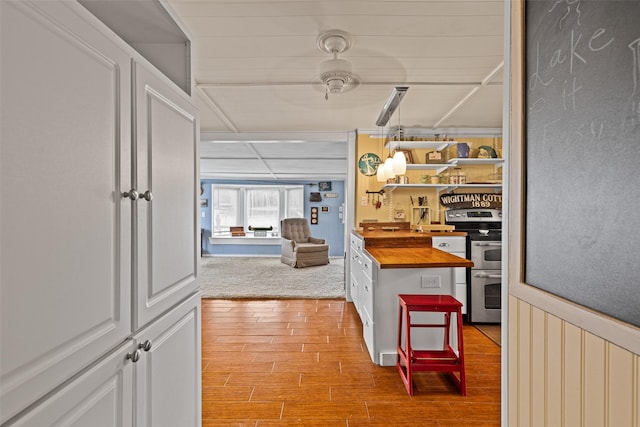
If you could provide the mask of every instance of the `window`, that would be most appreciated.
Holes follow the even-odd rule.
[[[304,190],[302,186],[298,187],[289,187],[285,188],[286,194],[285,203],[286,201],[286,218],[304,218]]]
[[[235,188],[229,188],[222,186],[214,186],[212,188],[212,202],[213,234],[219,234],[223,232],[229,232],[229,227],[243,224],[240,213],[242,208],[239,189]]]
[[[280,221],[280,191],[276,188],[259,189],[255,188],[248,188],[245,193],[246,209],[245,224],[254,227],[268,227],[277,225]]]
[[[253,235],[248,226],[257,227],[273,227],[273,235],[278,236],[281,219],[291,217],[304,217],[304,186],[247,186],[220,184],[212,184],[212,225],[213,235],[223,236],[229,235],[231,226],[243,226],[247,236]]]

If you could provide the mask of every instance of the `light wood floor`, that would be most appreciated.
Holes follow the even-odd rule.
[[[415,373],[415,396],[409,397],[395,367],[378,367],[371,362],[361,335],[361,324],[353,304],[338,300],[224,300],[202,299],[203,427],[222,426],[323,426],[386,426],[500,426],[500,348],[472,326],[465,327],[464,332],[468,396],[462,397],[453,385],[440,373]]]

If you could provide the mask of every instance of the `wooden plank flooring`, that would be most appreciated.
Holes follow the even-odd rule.
[[[371,362],[362,337],[362,326],[353,305],[342,300],[226,300],[202,299],[203,427],[224,426],[228,427],[313,426],[332,427],[387,426],[500,426],[500,347],[473,327],[465,327],[464,331],[467,378],[467,397],[461,396],[453,384],[440,373],[415,373],[415,396],[408,396],[396,368],[376,366]]]

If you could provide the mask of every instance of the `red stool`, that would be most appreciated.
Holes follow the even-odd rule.
[[[415,295],[399,294],[399,312],[397,358],[397,365],[398,369],[409,395],[413,396],[413,383],[412,378],[413,372],[430,371],[447,372],[459,389],[463,396],[466,396],[466,383],[464,363],[462,313],[462,303],[449,295]],[[444,340],[442,350],[422,350],[414,349],[411,344],[411,331],[413,327],[430,328],[444,328]],[[431,312],[444,313],[444,324],[411,323],[411,312]],[[456,313],[458,354],[456,354],[450,344],[451,313]],[[402,345],[403,326],[404,326],[405,344],[404,349]],[[455,375],[456,371],[459,376]]]

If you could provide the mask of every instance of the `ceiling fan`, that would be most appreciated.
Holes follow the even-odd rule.
[[[338,54],[346,52],[351,46],[351,40],[350,36],[347,32],[339,30],[331,30],[320,34],[316,40],[317,47],[322,51],[332,55],[332,59],[324,61],[320,64],[320,79],[325,90],[325,99],[328,100],[329,94],[337,94],[354,89],[359,83],[358,79],[351,72],[352,67],[350,62],[346,60],[338,58]]]

